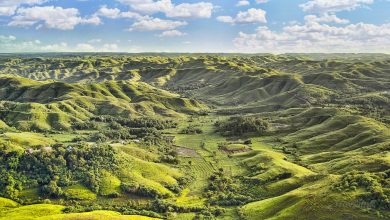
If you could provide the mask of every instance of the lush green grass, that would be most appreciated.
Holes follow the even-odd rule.
[[[110,173],[106,171],[105,170],[102,174],[101,181],[99,188],[99,194],[103,196],[106,196],[115,194],[120,194],[121,190],[120,188],[121,184],[121,182],[117,177]]]
[[[173,196],[174,194],[164,185],[177,185],[177,178],[178,178],[184,175],[178,171],[178,170],[162,164],[153,162],[146,161],[132,156],[123,152],[122,155],[123,167],[120,168],[120,173],[118,177],[122,182],[127,183],[137,184],[142,186],[156,190],[160,195]]]
[[[108,211],[97,211],[82,213],[63,213],[64,206],[59,205],[43,204],[16,207],[19,205],[17,203],[7,199],[0,198],[0,219],[3,220],[61,220],[74,220],[79,219],[98,220],[102,219],[123,220],[149,220],[156,219],[148,217],[135,215],[122,215],[116,212]],[[4,206],[8,209],[3,210]]]
[[[17,204],[16,202],[9,199],[3,198],[0,197],[0,208],[13,208],[18,206],[18,202]]]
[[[141,148],[144,146],[138,146],[137,144],[133,143],[125,146],[120,145],[118,146],[117,147],[117,148],[129,155],[136,157],[142,160],[153,162],[158,161],[159,157],[159,155],[153,152],[147,151],[148,150]]]
[[[64,191],[66,198],[74,200],[94,200],[97,198],[96,194],[91,191],[91,190],[80,184],[76,184],[78,185],[75,185],[68,187],[65,188]]]
[[[3,136],[4,139],[9,141],[24,148],[35,146],[51,146],[49,145],[56,143],[51,139],[46,137],[41,134],[37,133],[31,133],[27,132],[15,133],[7,132],[9,133],[4,133]]]
[[[64,206],[47,204],[40,204],[36,205],[22,206],[20,207],[7,210],[4,212],[0,212],[0,219],[2,220],[6,220],[10,219],[15,220],[34,220],[42,218],[46,216],[54,215],[58,214],[62,214],[62,210],[64,209]]]
[[[341,195],[330,191],[329,187],[332,180],[330,179],[325,179],[316,182],[315,184],[309,184],[308,186],[297,189],[283,195],[247,204],[241,208],[240,213],[246,219],[296,219],[297,217],[303,219],[377,219],[379,217],[363,213],[356,202],[353,194],[347,194]]]
[[[143,216],[135,215],[122,215],[118,213],[109,211],[92,211],[94,212],[80,213],[60,214],[50,216],[46,216],[39,219],[46,220],[77,220],[81,219],[96,220],[106,219],[115,220],[152,220],[157,218],[152,218]]]

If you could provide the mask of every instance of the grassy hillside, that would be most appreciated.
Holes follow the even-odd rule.
[[[78,54],[70,55],[1,55],[0,61],[0,219],[259,219],[390,219],[390,59],[389,55],[323,54],[248,55],[230,54],[221,55],[207,54],[182,55],[178,54],[103,55]]]
[[[8,199],[0,198],[1,203],[0,204],[0,219],[31,220],[41,219],[48,220],[60,220],[83,219],[97,220],[102,219],[125,220],[147,220],[158,219],[156,218],[151,218],[143,216],[135,215],[122,215],[116,212],[108,211],[96,211],[81,213],[65,214],[63,211],[66,207],[58,205],[44,204],[39,204],[27,206],[18,206],[17,202],[10,201],[6,201]]]
[[[31,80],[24,78],[4,76],[0,78],[0,83],[1,87],[0,94],[1,104],[2,108],[0,118],[4,121],[1,126],[13,126],[21,130],[69,130],[73,123],[88,120],[91,116],[108,115],[126,117],[138,117],[142,116],[157,117],[184,117],[183,113],[195,113],[202,110],[207,110],[206,106],[196,101],[180,97],[172,93],[155,88],[145,83],[140,82],[120,81],[109,81],[101,83],[81,84],[70,84],[59,82],[40,82]]]

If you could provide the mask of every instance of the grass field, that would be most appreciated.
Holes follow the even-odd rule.
[[[81,219],[96,220],[106,219],[121,220],[151,220],[157,218],[152,218],[143,216],[133,215],[122,215],[116,212],[106,211],[96,211],[83,213],[79,213],[65,214],[61,211],[66,207],[58,205],[43,204],[17,207],[14,206],[13,202],[5,202],[1,198],[2,205],[0,211],[0,219],[3,220],[11,219],[14,220],[77,220]],[[4,207],[8,207],[9,209],[3,210]]]

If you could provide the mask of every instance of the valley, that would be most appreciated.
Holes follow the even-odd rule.
[[[204,54],[51,54],[18,55],[1,54],[0,62],[0,219],[26,220],[91,219],[254,219],[390,219],[390,56],[381,54],[284,54],[280,55]]]

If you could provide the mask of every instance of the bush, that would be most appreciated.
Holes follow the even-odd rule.
[[[179,133],[184,134],[201,134],[203,133],[202,129],[201,129],[197,127],[192,126],[188,126],[188,127],[184,129]]]

